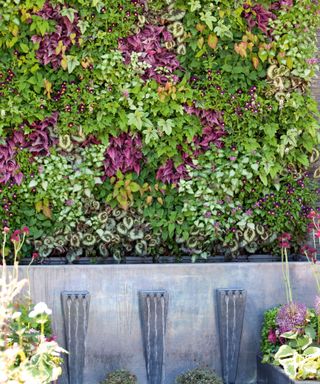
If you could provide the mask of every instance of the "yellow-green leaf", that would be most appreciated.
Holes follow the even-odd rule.
[[[40,212],[42,209],[42,201],[39,201],[35,203],[35,208],[37,212]]]
[[[287,57],[286,60],[287,67],[291,70],[293,67],[293,61],[292,57]]]
[[[217,46],[219,40],[217,36],[214,34],[209,34],[208,39],[208,44],[210,48],[215,49]]]
[[[200,50],[203,46],[204,42],[204,38],[202,36],[198,39],[197,44],[197,45]]]
[[[259,61],[258,57],[254,56],[252,58],[252,63],[255,69],[257,69],[259,65]]]
[[[140,188],[139,184],[135,183],[136,182],[131,182],[130,185],[130,190],[133,192],[137,192],[141,189]]]
[[[66,57],[63,57],[60,64],[61,64],[61,66],[65,71],[68,67],[68,63]]]
[[[45,206],[43,206],[42,211],[45,217],[46,216],[47,218],[51,218],[52,216],[52,212],[50,208]]]
[[[27,44],[23,43],[20,43],[20,48],[23,53],[27,53],[29,52],[29,48]]]

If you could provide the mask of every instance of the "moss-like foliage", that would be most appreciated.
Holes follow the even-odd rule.
[[[207,368],[199,368],[192,370],[185,373],[176,378],[176,384],[223,384],[223,382],[221,378],[213,371]]]
[[[137,384],[137,378],[132,374],[127,371],[123,370],[119,370],[108,374],[105,380],[104,380],[99,384]]]

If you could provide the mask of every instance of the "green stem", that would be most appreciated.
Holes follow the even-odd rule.
[[[287,277],[285,265],[285,258],[284,251],[281,247],[281,256],[282,272],[284,281],[286,297],[288,303],[290,302],[289,299],[288,285],[287,281]]]
[[[288,293],[289,301],[291,304],[293,300],[292,295],[292,291],[290,277],[289,263],[287,249],[284,250],[286,262],[286,271],[287,279]]]
[[[2,261],[4,267],[5,265],[5,250],[6,238],[6,234],[4,231],[4,236],[2,244]]]
[[[45,323],[41,322],[41,335],[44,336],[44,324]]]

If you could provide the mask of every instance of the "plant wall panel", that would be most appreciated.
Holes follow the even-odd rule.
[[[310,85],[317,68],[316,32],[319,22],[319,3],[311,0],[254,1],[204,0],[145,0],[83,1],[8,0],[3,2],[0,20],[0,170],[1,195],[0,218],[2,225],[16,228],[27,225],[32,229],[28,247],[43,259],[61,254],[71,260],[84,256],[123,258],[128,255],[157,257],[163,255],[202,257],[218,254],[234,257],[242,253],[277,252],[277,236],[290,231],[292,250],[297,252],[307,232],[308,218],[315,202],[317,191],[306,170],[318,160],[318,114],[316,101],[311,96]],[[315,177],[320,177],[320,170],[315,169]]]

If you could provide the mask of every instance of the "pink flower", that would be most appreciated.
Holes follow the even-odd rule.
[[[33,260],[37,259],[39,257],[39,253],[37,252],[33,252],[32,257]]]
[[[49,342],[56,341],[57,340],[57,336],[53,335],[49,337],[46,337],[46,341]]]
[[[305,304],[292,302],[281,306],[277,315],[276,321],[280,334],[291,331],[296,332],[300,332],[303,330],[307,320],[307,308]]]
[[[314,305],[316,314],[318,315],[316,316],[320,316],[320,297],[318,296],[316,296]]]
[[[21,231],[19,230],[15,230],[11,236],[11,238],[10,238],[12,242],[18,242],[20,241],[20,237]]]
[[[3,229],[3,233],[8,234],[10,231],[11,230],[7,227],[4,227]]]
[[[268,333],[268,341],[273,344],[276,344],[277,342],[277,336],[275,330],[271,329],[270,329]]]
[[[287,233],[284,233],[278,237],[279,245],[279,247],[284,249],[286,248],[290,248],[290,241],[292,237],[291,234]]]
[[[317,251],[316,249],[311,247],[307,245],[304,245],[301,249],[301,253],[306,255],[307,258],[314,263],[316,263],[317,259],[316,258]]]
[[[309,58],[311,59],[307,59],[306,62],[310,65],[314,65],[318,63],[318,59],[316,58]]]
[[[30,231],[28,227],[26,225],[24,228],[23,226],[22,232],[27,235],[31,234],[30,233]]]
[[[316,217],[317,215],[315,211],[310,211],[310,212],[307,216],[307,218],[312,219]]]

